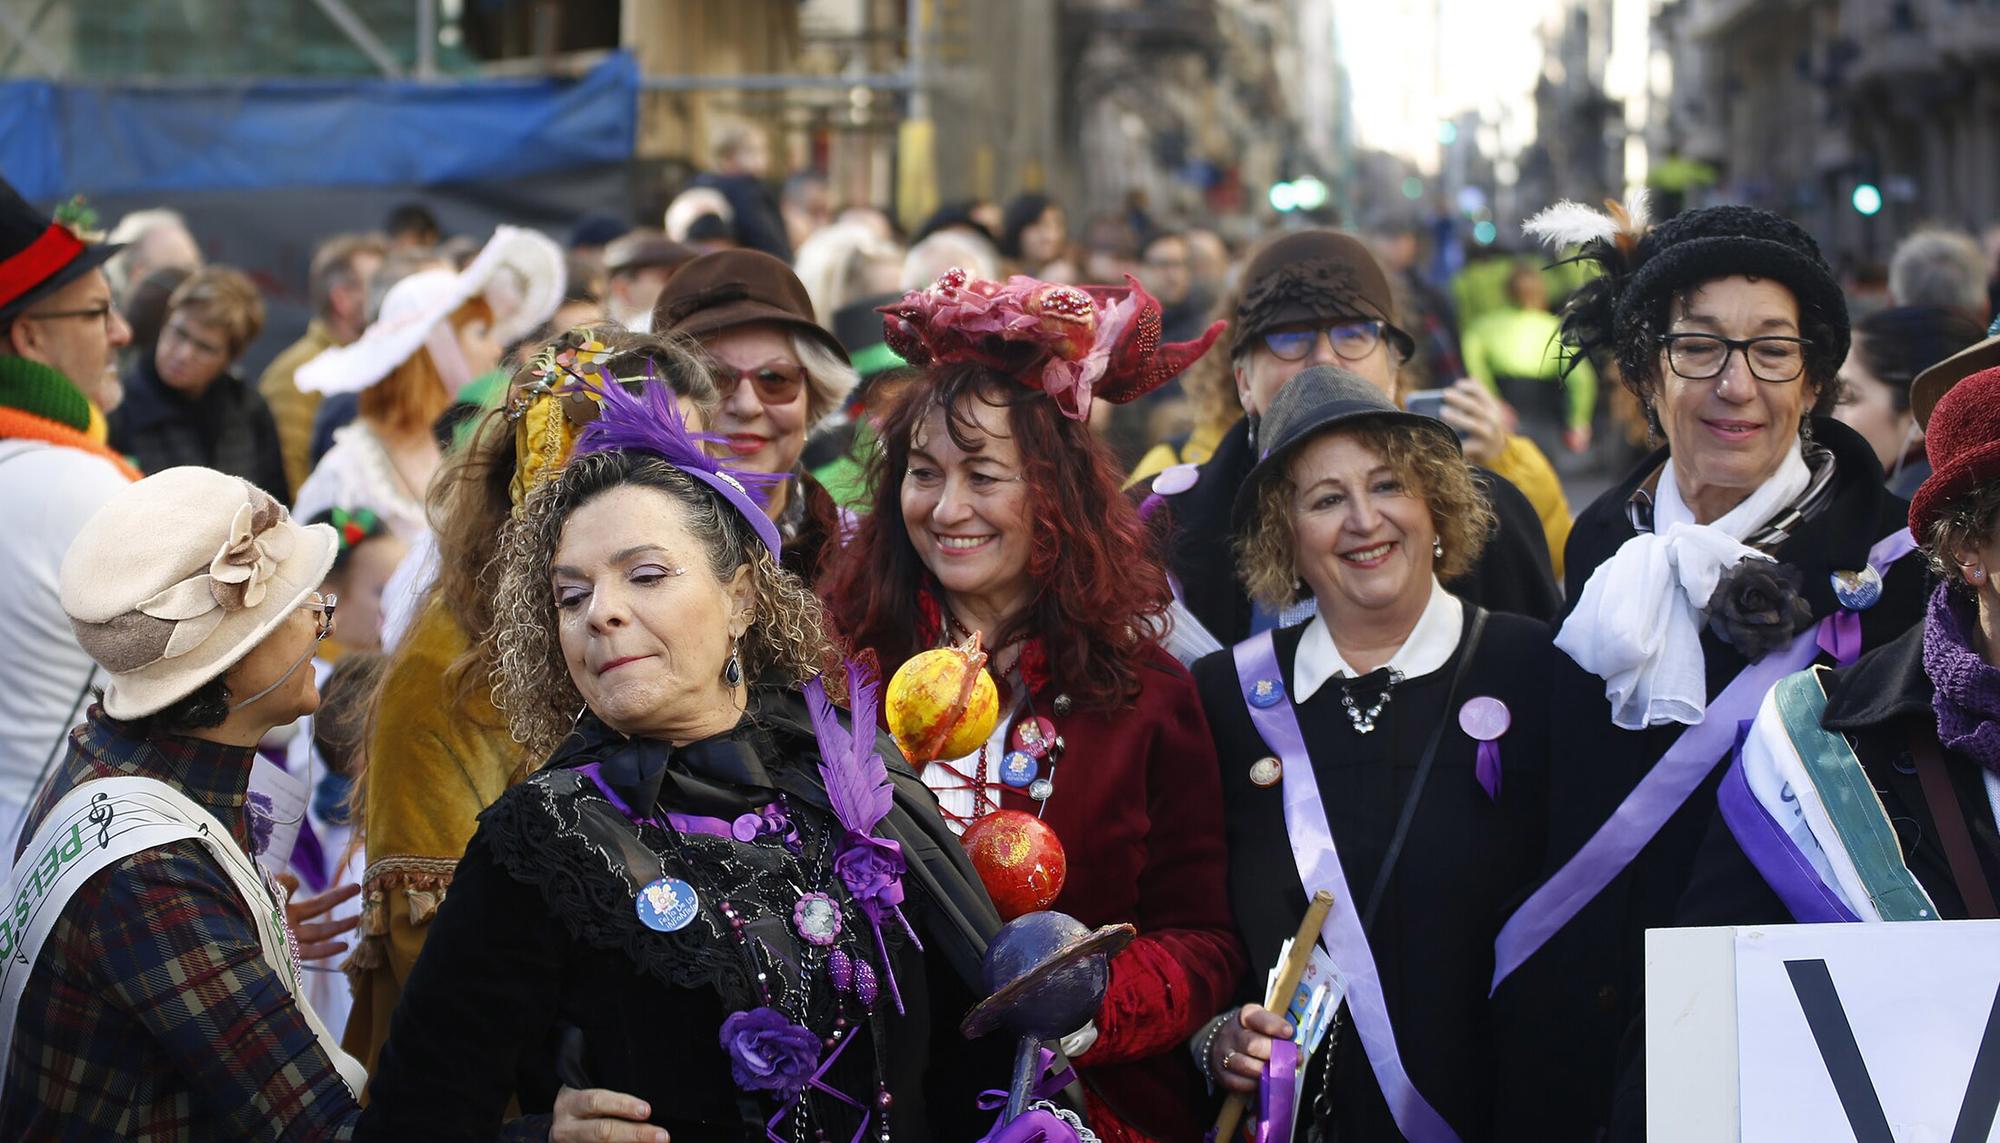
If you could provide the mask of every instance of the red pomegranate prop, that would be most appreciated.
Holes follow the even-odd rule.
[[[1017,810],[996,810],[969,825],[960,840],[1004,922],[1049,907],[1062,890],[1066,877],[1066,854],[1053,829],[1032,814]]]

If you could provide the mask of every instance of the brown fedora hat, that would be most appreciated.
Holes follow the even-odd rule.
[[[786,263],[768,254],[748,249],[730,249],[707,254],[685,263],[674,275],[655,303],[652,327],[656,332],[682,335],[696,340],[730,328],[757,323],[774,323],[813,337],[846,362],[850,357],[838,338],[815,321],[812,303],[802,283]]]

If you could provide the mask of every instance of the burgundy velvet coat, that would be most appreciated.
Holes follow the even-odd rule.
[[[1065,717],[1052,714],[1059,686],[1051,683],[1034,694],[1036,711],[1054,722],[1065,743],[1044,817],[1065,846],[1068,880],[1053,907],[1093,926],[1130,921],[1140,932],[1137,940],[1113,959],[1110,989],[1095,1019],[1099,1040],[1076,1061],[1089,1093],[1091,1126],[1106,1143],[1130,1140],[1195,1141],[1206,1131],[1207,1091],[1184,1046],[1206,1021],[1228,1004],[1247,964],[1227,900],[1227,872],[1219,768],[1207,722],[1190,673],[1167,653],[1153,646],[1140,666],[1141,691],[1133,705],[1117,710],[1078,708]],[[1038,805],[1022,791],[1003,787],[1003,807],[1033,812]]]

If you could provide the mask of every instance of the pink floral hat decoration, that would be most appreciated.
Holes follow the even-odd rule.
[[[1199,358],[1223,332],[1227,323],[1217,320],[1195,341],[1163,344],[1161,304],[1128,274],[1124,286],[1070,286],[1016,275],[1003,283],[971,278],[964,269],[952,268],[925,290],[909,292],[896,304],[882,307],[886,345],[912,365],[966,362],[988,366],[1050,396],[1065,415],[1082,421],[1096,397],[1121,405],[1159,388]]]

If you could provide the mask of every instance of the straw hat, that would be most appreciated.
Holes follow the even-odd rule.
[[[495,313],[495,336],[506,344],[531,334],[557,311],[566,285],[565,258],[557,243],[537,231],[502,225],[464,271],[432,270],[414,274],[395,284],[384,297],[380,317],[354,343],[325,350],[299,368],[294,378],[300,390],[328,394],[360,392],[381,380],[421,349],[434,330],[466,301],[482,296]]]
[[[304,527],[292,521],[283,505],[249,482],[211,469],[189,466],[163,470],[123,489],[91,517],[68,549],[59,572],[59,598],[82,648],[110,675],[103,708],[115,719],[133,719],[157,712],[220,676],[252,650],[322,584],[339,548],[334,530],[325,524]]]

